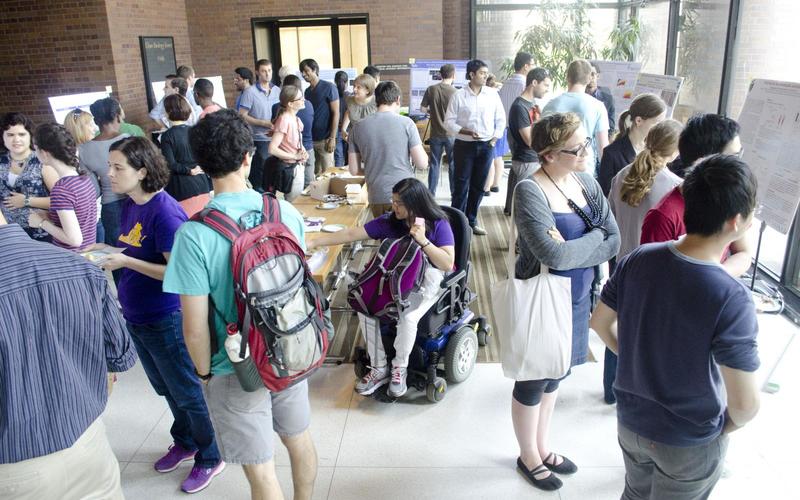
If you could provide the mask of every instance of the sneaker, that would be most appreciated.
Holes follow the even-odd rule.
[[[195,465],[187,477],[181,485],[181,490],[187,493],[194,493],[202,490],[208,486],[213,478],[222,472],[226,465],[224,461],[221,460],[216,466],[209,468],[205,468]]]
[[[398,398],[404,395],[407,391],[406,376],[407,378],[407,368],[403,367],[393,367],[391,371],[391,382],[387,394],[394,398]]]
[[[474,235],[486,235],[487,231],[483,228],[480,226],[478,226],[477,225],[472,227],[472,231]]]
[[[367,396],[375,392],[379,388],[389,382],[389,371],[385,368],[377,368],[373,367],[368,374],[359,381],[355,388],[356,392],[361,395]]]
[[[185,449],[176,443],[175,443],[169,447],[167,454],[160,458],[154,465],[155,470],[161,473],[166,473],[175,470],[182,462],[193,459],[197,451],[190,451]]]

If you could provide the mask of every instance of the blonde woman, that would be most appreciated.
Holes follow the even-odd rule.
[[[377,107],[374,96],[374,91],[377,84],[375,80],[371,75],[363,74],[357,77],[354,82],[354,95],[345,97],[346,109],[341,126],[341,132],[342,140],[347,141],[350,129],[359,121],[377,111]]]
[[[91,140],[97,135],[98,129],[91,114],[79,108],[76,108],[67,114],[63,124],[66,129],[73,137],[76,144],[78,146]]]

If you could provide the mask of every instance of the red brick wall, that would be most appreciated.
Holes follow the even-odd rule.
[[[443,59],[469,59],[470,17],[470,4],[469,0],[443,0],[443,18],[444,24],[442,32],[443,36]]]
[[[104,0],[63,1],[22,0],[3,0],[0,18],[0,38],[2,42],[0,53],[0,112],[21,111],[31,117],[36,124],[54,120],[47,98],[53,96],[98,91],[103,91],[107,85],[116,86]]]

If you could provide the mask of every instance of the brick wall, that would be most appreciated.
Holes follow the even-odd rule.
[[[470,17],[470,4],[469,0],[443,0],[443,19],[444,23],[443,28],[443,59],[469,59]]]
[[[85,0],[80,2],[80,9],[76,1],[3,0],[0,21],[0,39],[4,40],[0,55],[0,113],[16,110],[26,113],[38,124],[53,119],[47,98],[51,96],[98,91],[103,91],[107,85],[115,85],[114,67],[104,0]]]

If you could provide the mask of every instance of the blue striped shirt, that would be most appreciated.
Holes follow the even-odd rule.
[[[137,361],[134,348],[103,272],[80,256],[49,244],[32,241],[18,224],[0,225],[0,377],[0,464],[13,463],[53,453],[70,447],[103,412],[107,399],[106,372],[125,371]]]

